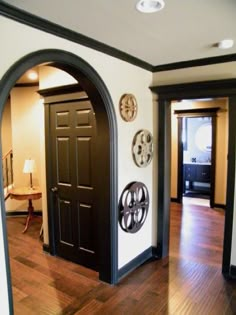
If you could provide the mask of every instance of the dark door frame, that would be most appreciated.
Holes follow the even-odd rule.
[[[236,144],[236,126],[235,122],[236,112],[236,79],[230,79],[226,80],[220,80],[171,85],[151,87],[151,90],[158,95],[158,133],[159,139],[158,162],[159,160],[158,169],[158,208],[157,210],[158,214],[157,246],[159,250],[159,256],[162,257],[168,256],[169,250],[169,236],[170,214],[170,144],[171,140],[170,131],[170,108],[172,100],[179,100],[183,99],[228,97],[229,103],[229,123],[228,154],[227,187],[224,238],[223,250],[222,271],[225,277],[231,277],[231,272],[232,266],[230,265],[233,227],[234,205],[235,170]]]
[[[107,176],[102,176],[107,178],[107,182],[111,185],[106,188],[109,199],[105,202],[102,195],[100,203],[107,206],[105,213],[99,220],[101,226],[99,238],[102,240],[100,256],[99,259],[100,263],[99,276],[101,280],[113,284],[118,283],[118,229],[117,220],[118,216],[117,211],[118,182],[117,143],[117,127],[116,116],[112,100],[109,92],[105,84],[102,79],[94,69],[85,61],[81,58],[73,54],[66,51],[54,49],[46,49],[37,51],[29,54],[20,59],[9,68],[0,81],[0,116],[2,120],[2,112],[8,97],[17,80],[28,70],[35,66],[40,64],[53,62],[59,68],[66,71],[78,81],[82,79],[83,83],[83,87],[88,94],[92,93],[89,86],[93,86],[93,90],[97,90],[96,96],[98,97],[97,102],[97,119],[100,125],[104,124],[109,131],[109,147],[107,151],[110,163],[105,162],[109,164]],[[5,203],[1,197],[1,215],[3,224],[3,236],[5,255],[7,274],[9,302],[9,309],[13,314],[13,308],[11,282],[6,224]],[[3,184],[1,179],[0,184],[0,190],[3,196]],[[0,168],[0,175],[2,179],[2,168]],[[49,239],[50,244],[52,244],[52,239]],[[0,157],[2,154],[0,147]]]
[[[175,110],[173,113],[177,115],[178,123],[178,153],[177,152],[178,159],[177,168],[178,166],[177,189],[177,202],[182,203],[183,191],[183,145],[181,140],[182,136],[183,117],[189,118],[200,117],[212,117],[212,139],[211,162],[211,179],[210,183],[211,187],[210,192],[210,206],[212,209],[215,205],[215,172],[216,150],[216,114],[219,108],[211,108],[205,107],[203,108],[199,108],[179,110]]]

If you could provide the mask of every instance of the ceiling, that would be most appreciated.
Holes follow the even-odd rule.
[[[42,0],[38,1],[26,0],[5,0],[4,2],[43,18],[59,25],[87,36],[100,42],[120,50],[145,62],[153,66],[159,66],[179,62],[212,57],[236,53],[236,0],[165,0],[165,6],[163,10],[155,13],[143,14],[139,12],[135,9],[137,0],[101,0],[97,1],[91,0],[49,0]],[[235,44],[231,49],[225,50],[221,50],[214,45],[224,38],[230,38],[235,40]]]
[[[31,72],[35,72],[38,76],[38,66],[34,67],[27,71],[18,79],[16,83],[19,85],[21,85],[22,83],[22,85],[30,83],[28,84],[38,84],[39,80],[38,77],[34,78],[35,79],[30,79],[29,77],[29,73]]]

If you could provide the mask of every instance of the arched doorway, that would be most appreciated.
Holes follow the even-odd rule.
[[[103,177],[103,193],[98,196],[99,209],[103,209],[97,221],[98,227],[99,248],[98,263],[99,278],[104,281],[110,283],[116,283],[118,278],[117,275],[118,268],[117,249],[117,152],[117,129],[114,109],[110,95],[103,81],[93,68],[86,62],[77,56],[68,52],[59,50],[43,50],[27,55],[18,61],[6,72],[1,81],[0,85],[1,89],[0,100],[1,115],[4,106],[10,91],[19,77],[27,70],[39,64],[48,63],[67,72],[80,82],[92,101],[96,115],[97,126],[99,131],[98,144],[103,143],[104,151],[99,161],[103,174],[105,168],[107,176]],[[9,267],[8,251],[6,231],[5,207],[3,199],[1,200],[2,206],[3,229],[6,259]],[[49,233],[49,243],[51,255],[55,253],[54,244],[53,233]],[[11,294],[10,273],[8,268],[9,297]],[[49,214],[49,227],[52,223],[52,218]],[[104,133],[108,136],[103,138]],[[1,184],[1,192],[3,188]]]

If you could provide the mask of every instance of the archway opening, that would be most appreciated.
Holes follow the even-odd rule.
[[[79,57],[67,52],[56,50],[43,50],[26,56],[14,64],[7,72],[1,80],[1,91],[0,100],[1,114],[11,90],[19,78],[29,69],[38,65],[47,64],[61,70],[66,72],[79,82],[90,98],[93,103],[99,136],[98,137],[98,148],[100,143],[106,143],[105,149],[100,157],[100,169],[102,170],[104,165],[106,172],[105,183],[103,175],[103,193],[100,193],[97,200],[99,204],[99,209],[104,209],[102,214],[98,219],[98,231],[99,247],[98,264],[99,278],[104,281],[110,283],[117,283],[117,275],[117,223],[116,221],[117,197],[117,129],[115,115],[110,95],[103,81],[92,67]],[[2,204],[2,214],[4,229],[4,240],[7,266],[9,267],[8,248],[6,230],[6,217],[4,204],[4,200],[1,200]],[[55,246],[53,228],[53,219],[49,214],[49,248],[51,254],[55,254]],[[11,291],[10,272],[8,267],[9,296],[11,296]],[[48,196],[48,200],[52,197]],[[4,187],[1,187],[2,192]]]

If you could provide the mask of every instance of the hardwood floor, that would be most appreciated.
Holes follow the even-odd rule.
[[[172,203],[171,210],[170,241],[170,255],[173,257],[182,257],[196,262],[205,263],[221,267],[222,261],[223,238],[224,230],[224,210],[217,210],[207,207],[191,204],[183,204],[182,208],[178,203]]]
[[[226,281],[221,274],[221,266],[224,211],[213,210],[205,207],[187,205],[182,208],[178,205],[173,203],[171,207],[171,228],[170,257],[159,261],[149,261],[126,277],[115,287],[98,281],[98,273],[83,267],[46,254],[42,252],[42,244],[38,237],[40,229],[40,221],[34,220],[26,234],[21,233],[26,218],[8,218],[7,220],[15,315],[43,315],[96,314],[139,315],[153,314],[208,315],[236,314],[236,282]]]

